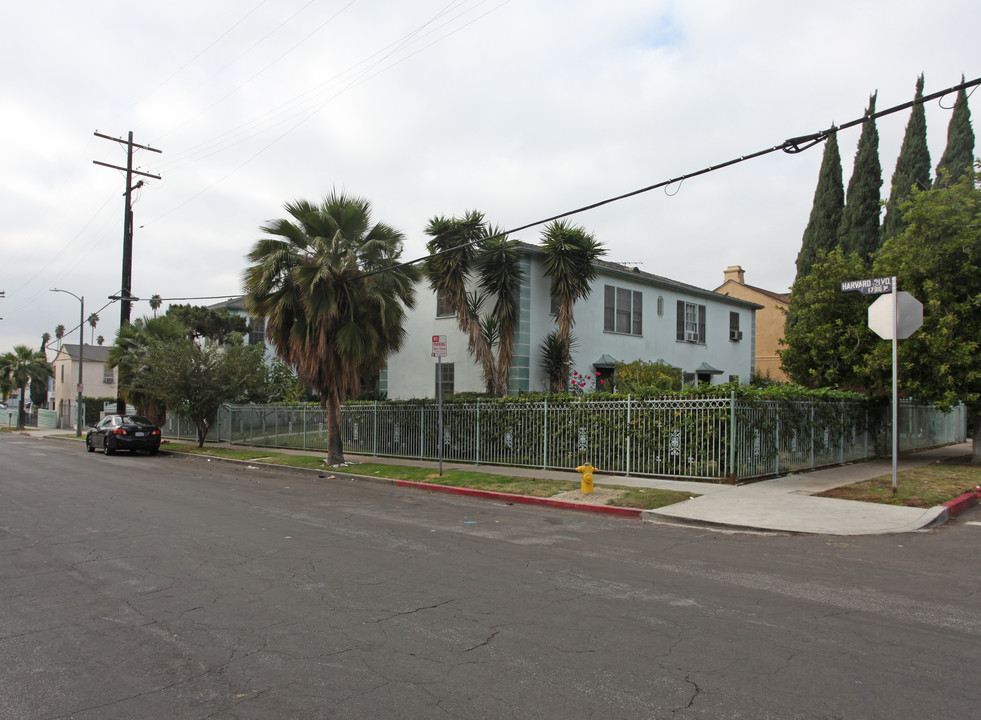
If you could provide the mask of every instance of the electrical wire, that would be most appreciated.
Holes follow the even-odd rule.
[[[967,88],[975,88],[981,84],[981,77],[970,81],[879,111],[828,129],[806,135],[790,138],[777,145],[692,172],[558,214],[450,248],[408,261],[365,273],[341,282],[349,282],[420,263],[432,258],[453,252],[475,244],[505,237],[511,234],[575,215],[677,183],[716,171],[779,151],[789,154],[798,154],[824,141],[833,134],[930,101]]]

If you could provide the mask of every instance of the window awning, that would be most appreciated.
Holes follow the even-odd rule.
[[[706,362],[702,362],[696,370],[695,372],[699,374],[722,374],[724,371],[713,367]]]
[[[679,370],[683,369],[679,366],[676,366],[666,361],[659,357],[655,362],[655,364],[662,365],[675,370]]]
[[[596,367],[612,367],[616,365],[619,361],[611,356],[607,354],[603,354],[598,360],[594,361],[593,366]]]

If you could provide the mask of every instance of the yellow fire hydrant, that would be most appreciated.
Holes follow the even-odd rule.
[[[597,469],[587,462],[582,465],[577,467],[576,470],[582,474],[581,489],[581,494],[594,493],[593,478],[593,474]]]

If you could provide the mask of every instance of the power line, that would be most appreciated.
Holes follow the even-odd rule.
[[[822,142],[835,133],[945,96],[961,90],[981,85],[981,77],[890,108],[811,134],[790,138],[777,145],[673,178],[526,224],[415,259],[369,272],[342,282],[348,282],[408,266],[482,242],[501,238],[534,227],[565,218],[677,183],[716,171],[779,151],[789,154],[798,154]]]

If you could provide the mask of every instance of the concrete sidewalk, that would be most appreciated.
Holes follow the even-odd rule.
[[[807,472],[738,486],[701,482],[596,474],[595,486],[615,485],[667,489],[699,495],[687,501],[655,510],[643,511],[640,515],[645,522],[702,526],[759,531],[837,535],[864,535],[912,532],[944,523],[951,517],[948,508],[943,506],[924,509],[814,497],[816,493],[891,473],[891,459],[881,459]],[[580,482],[580,474],[568,471],[444,462],[443,469],[478,470],[485,473]],[[899,470],[936,463],[970,454],[973,446],[968,442],[903,455],[899,459]],[[438,469],[438,462],[366,456],[345,453],[350,465],[336,471],[357,476],[357,463],[366,462],[416,466]],[[65,431],[31,429],[24,433],[36,437],[66,435]],[[276,452],[312,455],[325,455],[321,452],[281,449]]]

